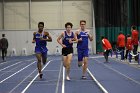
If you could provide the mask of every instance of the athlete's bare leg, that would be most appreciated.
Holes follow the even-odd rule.
[[[86,79],[85,75],[86,77],[86,75],[88,63],[88,57],[84,57],[83,60],[83,74],[82,72],[83,75],[81,76],[84,76],[83,79]]]
[[[63,56],[62,58],[63,66],[66,67],[67,57],[68,56]]]
[[[69,80],[71,79],[69,78],[70,70],[71,62],[72,58],[72,54],[68,54],[67,56],[63,56],[63,64],[66,69],[66,79]]]
[[[47,59],[46,55],[42,55],[42,59],[43,65],[45,65],[47,61]]]
[[[41,62],[42,54],[41,53],[37,53],[36,55],[37,61],[38,59],[37,66],[40,78],[42,78],[42,74],[43,76],[41,69],[42,71],[42,66]]]

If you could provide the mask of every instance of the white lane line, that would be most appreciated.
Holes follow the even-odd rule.
[[[2,69],[0,69],[0,71],[4,70],[8,68],[18,64],[22,62],[23,61],[19,61],[19,62],[6,67]]]
[[[65,93],[65,86],[64,88],[65,84],[65,67],[63,67],[63,72],[62,85],[62,93]]]
[[[33,59],[29,59],[26,61],[35,61],[37,59],[34,58]]]
[[[35,60],[34,62],[21,69],[13,74],[6,78],[1,81],[0,82],[1,83],[2,83],[13,76],[25,69],[36,62]]]
[[[87,67],[87,72],[89,73],[92,78],[96,83],[103,92],[104,93],[109,93],[100,83],[93,75]]]
[[[58,93],[58,89],[60,81],[62,69],[62,63],[61,61],[60,67],[59,74],[57,82],[56,89],[55,93]]]
[[[130,80],[134,82],[135,82],[135,83],[140,85],[140,82],[124,74],[113,68],[107,65],[102,63],[99,61],[95,59],[93,60],[95,60],[99,63],[103,64],[105,66],[109,69],[117,73]]]
[[[13,68],[8,71],[0,71],[3,72],[0,76],[0,77],[10,72],[15,73],[17,71],[12,71],[23,65],[25,65],[25,63],[23,63],[19,65],[14,68]]]
[[[88,57],[91,58],[103,58],[105,56],[96,56],[94,57]]]
[[[18,60],[11,60],[13,61],[8,61],[1,63],[0,64],[1,66],[3,64],[13,62]]]
[[[25,88],[24,91],[23,89],[21,93],[25,93],[27,90],[35,80],[38,76],[40,74],[38,73],[32,80]],[[48,63],[43,67],[42,71],[48,66],[51,61],[54,61],[52,60],[48,61],[50,62],[46,62]]]
[[[17,88],[28,78],[37,70],[37,67],[34,71],[33,69],[33,72],[32,72],[25,78],[16,86],[8,93],[11,93]]]
[[[2,69],[0,69],[0,71],[4,70],[8,68],[18,64],[24,61],[20,61],[14,60],[17,61],[16,63],[6,67]],[[5,62],[0,64],[0,65],[11,62],[15,62],[13,61],[9,61]],[[34,59],[29,59],[31,60],[24,60],[27,61],[32,61]]]
[[[19,61],[17,62],[22,61],[24,60],[17,60],[15,57],[15,60],[12,59],[8,61],[0,63],[0,65],[7,64],[5,63],[10,63],[15,61]],[[33,61],[37,59],[33,58],[31,59],[25,60],[28,61]]]

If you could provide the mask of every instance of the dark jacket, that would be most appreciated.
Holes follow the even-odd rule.
[[[0,41],[0,48],[3,49],[7,49],[8,47],[8,40],[6,38],[2,38]]]

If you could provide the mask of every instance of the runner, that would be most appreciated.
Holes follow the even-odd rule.
[[[47,58],[47,52],[48,50],[46,46],[47,44],[47,42],[51,42],[52,40],[52,38],[47,31],[44,31],[44,22],[39,22],[38,25],[38,31],[33,33],[33,39],[32,43],[36,43],[35,50],[37,61],[38,59],[37,66],[39,74],[39,76],[41,79],[43,75],[41,69],[42,71],[42,63],[41,63],[42,61],[44,65],[45,65]]]

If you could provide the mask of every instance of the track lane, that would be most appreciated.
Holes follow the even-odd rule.
[[[91,71],[101,84],[110,92],[108,93],[139,93],[140,85],[135,83],[135,82],[129,79],[124,76],[125,75],[127,76],[127,74],[126,73],[122,73],[125,74],[123,75],[119,74],[123,72],[123,70],[127,70],[125,71],[128,72],[130,71],[130,73],[132,69],[134,69],[139,70],[137,69],[124,64],[122,64],[118,62],[118,63],[110,59],[110,63],[104,63],[104,58],[100,58],[94,59],[94,57],[90,63],[89,67],[91,70]],[[131,69],[126,69],[126,68],[130,68]],[[139,78],[138,76],[137,78]]]

